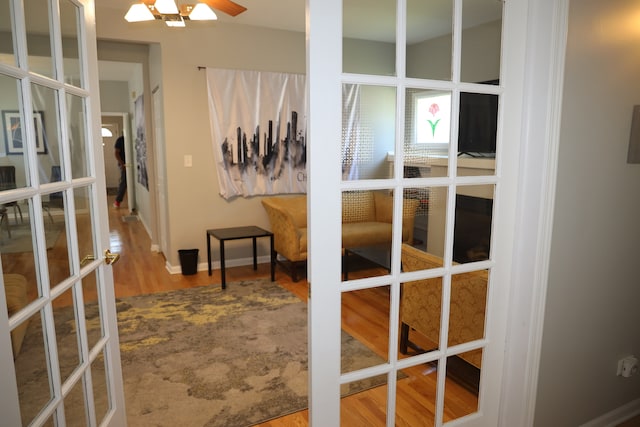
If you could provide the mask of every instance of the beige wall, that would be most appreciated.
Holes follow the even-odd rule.
[[[636,0],[618,0],[612,1],[582,0],[570,2],[569,25],[553,235],[535,421],[535,426],[577,426],[635,400],[636,411],[640,397],[640,375],[627,379],[616,376],[617,361],[630,353],[640,357],[640,281],[637,268],[640,237],[640,165],[626,164],[633,104],[640,104],[640,34],[635,18],[640,11],[640,6]]]
[[[160,49],[151,51],[150,63],[160,65],[160,70],[151,71],[150,88],[161,86],[164,99],[166,173],[169,216],[170,253],[166,254],[169,265],[179,267],[177,250],[184,248],[200,248],[200,263],[206,262],[205,231],[210,228],[252,224],[268,227],[268,221],[258,197],[226,201],[219,196],[213,149],[210,136],[205,72],[198,70],[198,66],[223,68],[305,73],[305,45],[304,34],[245,26],[226,25],[222,23],[189,23],[187,29],[170,29],[159,22],[131,24],[122,19],[123,11],[114,11],[97,3],[97,31],[99,39],[124,40],[157,43]],[[241,241],[230,244],[226,254],[228,259],[251,257],[251,245]],[[192,155],[193,168],[183,167],[184,155]],[[263,242],[259,255],[266,255],[267,247]],[[144,101],[150,105],[151,97]],[[213,257],[218,259],[217,249]]]

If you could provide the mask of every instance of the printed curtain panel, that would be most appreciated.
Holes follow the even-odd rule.
[[[280,193],[306,193],[306,106],[305,75],[294,74],[216,69],[207,68],[208,95],[213,147],[215,153],[220,195],[226,199]]]

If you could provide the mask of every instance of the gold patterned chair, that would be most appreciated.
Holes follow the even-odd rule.
[[[484,335],[488,272],[483,270],[453,275],[451,285],[451,297],[449,318],[448,347],[481,339]],[[404,283],[402,288],[400,308],[401,335],[400,340],[400,351],[406,354],[409,347],[414,347],[409,339],[410,328],[415,330],[437,346],[439,342],[442,295],[442,278],[432,278]],[[406,272],[442,267],[443,263],[441,258],[408,245],[402,244],[402,269]],[[462,359],[480,370],[482,355],[481,350],[475,350],[459,355]]]
[[[393,198],[384,191],[355,191],[342,193],[342,248],[350,248],[373,245],[391,242],[392,234]],[[307,258],[307,204],[306,195],[289,197],[271,197],[262,199],[262,204],[268,215],[272,231],[274,235],[274,248],[276,253],[287,259],[285,263],[277,261],[288,269],[294,281],[298,281],[297,272],[297,266],[306,262]],[[404,199],[402,225],[403,242],[413,242],[414,220],[419,201],[414,199]]]

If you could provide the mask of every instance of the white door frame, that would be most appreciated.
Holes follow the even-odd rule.
[[[568,18],[569,0],[537,0],[529,2],[529,20],[526,50],[527,73],[523,101],[522,148],[520,158],[522,169],[517,204],[515,256],[512,272],[512,286],[510,295],[505,368],[501,403],[500,426],[533,426],[534,419],[548,277],[559,144]]]

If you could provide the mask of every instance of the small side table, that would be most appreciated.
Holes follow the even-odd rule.
[[[211,245],[211,236],[219,240],[220,247],[221,269],[221,277],[222,289],[226,289],[225,264],[225,254],[224,245],[226,240],[235,240],[251,238],[253,242],[253,264],[254,270],[257,270],[257,245],[256,240],[260,237],[269,237],[270,241],[270,253],[271,275],[271,281],[275,281],[275,261],[274,238],[273,233],[256,226],[245,226],[241,227],[236,227],[216,229],[211,229],[207,230],[207,244],[208,266],[208,275],[212,276]]]

